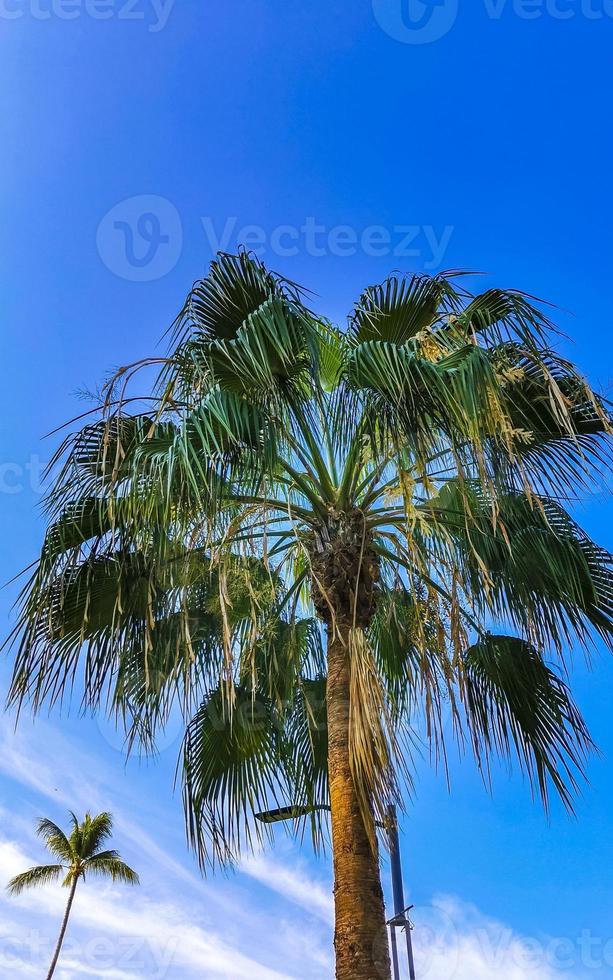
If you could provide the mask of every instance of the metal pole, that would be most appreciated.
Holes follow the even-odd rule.
[[[410,980],[416,980],[412,944],[411,929],[408,919],[405,915],[405,904],[399,844],[397,815],[395,806],[391,805],[388,811],[388,833],[394,906],[395,917],[406,917],[406,923],[405,932],[406,938]],[[395,937],[392,945],[395,946]],[[392,931],[396,927],[392,926]]]
[[[400,980],[400,973],[398,956],[396,932],[396,928],[394,924],[390,924],[390,939],[394,980]]]

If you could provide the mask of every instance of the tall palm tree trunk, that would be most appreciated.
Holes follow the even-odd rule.
[[[73,902],[77,885],[78,878],[75,876],[70,888],[70,892],[60,932],[56,947],[46,980],[51,980],[55,971],[64,939]]]
[[[390,965],[378,853],[373,847],[365,828],[349,764],[349,698],[350,686],[346,639],[349,630],[339,629],[328,628],[328,668],[327,701],[329,753],[328,757],[331,808],[334,875],[336,980],[390,980]]]

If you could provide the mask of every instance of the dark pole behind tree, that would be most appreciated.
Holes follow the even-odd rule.
[[[394,980],[400,980],[400,972],[398,956],[397,944],[396,929],[394,925],[390,923],[390,941],[392,965]]]
[[[388,812],[388,834],[394,908],[394,918],[391,923],[392,953],[396,947],[396,940],[395,931],[404,919],[410,980],[416,980],[412,943],[410,923],[406,912],[400,855],[396,806],[391,805]]]

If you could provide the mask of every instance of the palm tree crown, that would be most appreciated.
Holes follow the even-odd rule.
[[[568,806],[591,741],[563,677],[564,651],[574,640],[585,646],[596,633],[611,644],[613,619],[611,556],[588,538],[563,505],[579,491],[589,490],[611,459],[609,407],[552,345],[555,332],[541,305],[518,291],[490,290],[475,297],[453,275],[394,277],[363,292],[343,331],[310,310],[300,289],[243,253],[218,256],[206,278],[194,286],[173,328],[169,355],[122,369],[107,387],[100,415],[66,439],[53,463],[60,469],[49,497],[50,524],[37,568],[24,591],[11,698],[56,703],[82,675],[86,707],[109,703],[128,728],[129,739],[149,746],[177,705],[187,719],[181,766],[189,838],[201,857],[231,858],[260,831],[255,812],[288,801],[308,811],[315,842],[320,841],[322,806],[331,801],[334,855],[347,851],[337,834],[343,822],[355,844],[364,829],[372,842],[418,733],[425,731],[436,755],[443,750],[443,711],[450,712],[453,732],[470,743],[485,771],[490,754],[516,755],[546,802],[552,785]],[[161,362],[160,376],[142,411],[131,386],[141,367]],[[355,910],[338,915],[347,886],[337,890],[337,936],[350,929]],[[348,957],[338,977],[362,975]],[[375,874],[362,847],[363,874]]]
[[[26,889],[39,886],[62,879],[62,886],[69,888],[78,880],[91,876],[109,878],[113,881],[134,885],[139,883],[138,875],[121,860],[118,851],[101,849],[111,836],[113,823],[111,814],[105,812],[93,817],[88,813],[81,822],[71,813],[72,831],[67,835],[51,820],[43,818],[38,822],[37,833],[58,863],[34,867],[16,876],[8,883],[9,894],[18,895]]]

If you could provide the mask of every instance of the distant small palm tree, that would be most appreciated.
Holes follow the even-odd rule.
[[[139,876],[121,860],[117,850],[101,850],[102,845],[112,836],[113,819],[110,813],[104,812],[93,817],[88,812],[81,824],[71,812],[72,830],[69,837],[54,823],[45,817],[40,820],[37,829],[37,834],[44,842],[49,852],[62,863],[38,866],[14,877],[7,886],[10,895],[18,895],[26,889],[44,885],[57,880],[64,874],[63,886],[70,889],[67,905],[54,955],[47,976],[47,980],[53,976],[64,939],[78,881],[88,875],[102,877],[132,885],[139,885]]]

